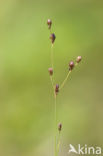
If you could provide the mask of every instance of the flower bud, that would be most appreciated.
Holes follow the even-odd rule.
[[[81,61],[82,57],[80,56],[78,56],[76,60],[77,64],[78,63]]]
[[[48,70],[50,75],[52,76],[53,74],[53,68],[49,68]]]
[[[54,42],[56,37],[54,33],[53,32],[50,36],[50,38],[53,45]]]
[[[62,128],[62,124],[60,122],[58,125],[58,129],[60,132]]]
[[[50,29],[52,24],[52,22],[49,18],[47,21],[48,28]]]
[[[74,62],[72,61],[70,61],[69,66],[69,70],[72,70],[74,67]]]
[[[56,95],[59,91],[59,86],[60,85],[56,84],[55,91]]]

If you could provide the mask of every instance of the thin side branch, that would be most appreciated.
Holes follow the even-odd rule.
[[[71,70],[70,70],[67,75],[63,82],[62,83],[60,87],[60,91],[62,89],[67,81],[68,78],[71,72]]]
[[[62,83],[60,87],[60,90],[63,88],[69,77],[72,70],[69,70],[69,71],[66,77]],[[75,63],[75,68],[78,64],[79,63]]]

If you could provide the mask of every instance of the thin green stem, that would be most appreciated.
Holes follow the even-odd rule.
[[[54,66],[53,61],[53,44],[51,44],[51,65],[53,69],[53,64]],[[50,29],[50,35],[51,33],[51,27]]]
[[[70,70],[67,75],[63,82],[62,83],[60,87],[60,90],[63,88],[71,72],[71,70]]]
[[[57,124],[57,109],[56,111],[57,107],[56,100],[56,96],[54,84],[54,68],[53,55],[53,45],[52,43],[51,50],[51,66],[53,69],[53,76],[50,76],[51,83],[53,88],[54,95],[55,105],[55,120],[54,118],[55,122],[55,130],[54,134],[55,132],[54,136],[55,138],[54,139],[55,143],[54,144],[54,148],[55,154],[53,155],[57,156],[57,138],[56,134]]]
[[[54,67],[53,56],[53,43],[51,46],[51,63],[52,69]]]
[[[50,35],[52,32],[50,27],[50,29]]]
[[[66,77],[62,83],[59,90],[61,90],[64,86],[67,81],[67,79],[68,79],[71,72],[71,71],[70,69]],[[79,63],[75,63],[75,68],[78,64]]]
[[[50,57],[51,61],[51,66],[53,70],[53,74],[51,80],[54,87],[54,67],[53,54],[53,43],[51,46],[51,59]]]
[[[54,110],[55,108],[55,118],[54,116],[55,120],[54,118],[55,122],[55,126],[54,124],[55,130],[54,134],[55,132],[54,137],[54,142],[55,140],[54,147],[54,156],[57,156],[57,137],[56,133],[57,129],[57,104],[56,99],[57,101],[56,96],[54,82],[54,67],[53,54],[53,43],[51,46],[51,55],[50,53],[51,57],[50,55],[51,59],[51,66],[53,70],[53,76],[50,76],[50,78],[53,90],[54,94],[55,106]],[[50,30],[50,35],[51,33],[51,28]]]
[[[60,134],[62,133],[59,132],[58,140],[57,147],[57,154],[58,156],[60,145]]]
[[[50,78],[53,90],[54,92],[54,89],[53,78],[51,75]]]
[[[57,138],[56,134],[57,124],[57,104],[56,99],[57,101],[56,96],[56,94],[54,92],[55,104],[55,156],[57,156]]]

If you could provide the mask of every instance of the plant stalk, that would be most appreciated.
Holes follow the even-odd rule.
[[[55,104],[55,136],[54,134],[55,138],[55,156],[57,156],[57,138],[56,134],[57,130],[57,104],[56,99],[57,101],[56,96],[56,94],[54,92]]]

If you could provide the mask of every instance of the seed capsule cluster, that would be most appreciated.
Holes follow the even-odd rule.
[[[74,62],[72,61],[70,61],[69,66],[69,70],[72,70],[75,66]],[[77,64],[80,63],[80,62],[82,59],[81,55],[80,57],[79,55],[76,59],[76,62]]]

